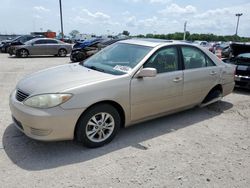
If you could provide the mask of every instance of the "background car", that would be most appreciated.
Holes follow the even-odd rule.
[[[223,59],[223,61],[231,64],[236,65],[235,80],[235,86],[237,87],[246,88],[250,89],[250,44],[240,43],[231,43],[230,46],[232,57]]]
[[[19,82],[10,97],[10,107],[14,121],[18,129],[31,138],[45,141],[54,140],[68,140],[75,139],[89,147],[99,147],[109,142],[114,138],[120,127],[126,127],[136,123],[197,106],[206,106],[219,100],[232,92],[234,85],[234,67],[219,60],[215,55],[204,49],[190,44],[163,40],[156,40],[137,39],[120,41],[105,48],[85,61],[77,64],[68,64],[52,68],[29,75]]]
[[[12,53],[18,57],[27,57],[30,55],[53,55],[57,56],[64,57],[68,54],[71,53],[72,47],[72,45],[63,42],[55,39],[43,38],[39,38],[37,39],[33,39],[27,42],[22,45],[17,46],[13,47],[13,51]]]
[[[89,46],[93,44],[95,44],[104,40],[105,39],[99,38],[94,38],[90,39],[87,39],[83,41],[78,41],[74,44],[73,49],[81,49],[85,47]]]
[[[84,60],[93,55],[102,49],[114,43],[126,39],[106,39],[108,40],[100,41],[96,41],[92,43],[85,44],[84,47],[80,48],[76,48],[72,50],[70,57],[71,61],[74,62],[79,62]]]
[[[9,53],[10,50],[12,46],[15,46],[22,45],[26,42],[32,39],[37,38],[41,38],[45,36],[37,35],[21,35],[23,36],[19,36],[14,39],[10,41],[5,43],[3,47],[2,45],[1,52],[4,53]]]

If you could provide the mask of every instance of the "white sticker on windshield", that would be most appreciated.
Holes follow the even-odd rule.
[[[132,69],[131,68],[127,66],[117,65],[116,66],[112,68],[115,70],[116,70],[127,73],[128,72]]]

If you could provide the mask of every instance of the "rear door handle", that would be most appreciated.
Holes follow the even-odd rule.
[[[182,79],[182,77],[177,77],[173,79],[173,82],[180,82]]]
[[[210,74],[211,75],[215,75],[218,74],[214,71],[211,71]]]

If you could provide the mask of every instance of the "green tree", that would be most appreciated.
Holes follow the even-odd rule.
[[[131,33],[125,30],[121,33],[124,35],[129,36],[130,34]]]
[[[73,39],[77,34],[81,33],[77,30],[72,30],[69,34]]]

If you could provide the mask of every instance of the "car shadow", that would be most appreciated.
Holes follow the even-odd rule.
[[[110,143],[100,148],[90,149],[84,147],[80,144],[72,141],[50,142],[43,142],[32,140],[19,131],[13,124],[10,124],[5,131],[3,137],[3,146],[6,153],[13,163],[14,163],[21,168],[32,171],[37,171],[59,167],[76,163],[81,163],[127,147],[133,147],[142,150],[147,150],[148,146],[143,146],[142,142],[172,132],[177,131],[186,127],[191,126],[196,123],[204,121],[219,115],[225,111],[233,107],[232,103],[221,101],[204,108],[195,108],[178,113],[142,123],[121,130],[114,140]]]
[[[55,56],[51,55],[44,55],[30,56],[24,58],[18,57],[14,55],[12,56],[8,56],[8,58],[13,59],[28,59],[32,58],[30,59],[35,58],[67,58],[70,56],[68,55],[64,57]]]
[[[238,94],[249,95],[250,95],[250,89],[243,88],[235,87],[233,92]]]

